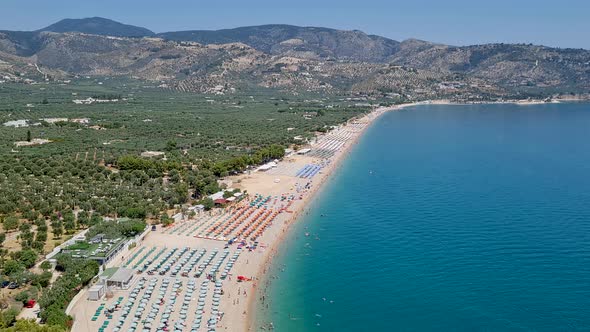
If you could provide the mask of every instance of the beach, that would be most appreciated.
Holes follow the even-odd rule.
[[[254,170],[224,179],[231,189],[240,189],[244,199],[223,207],[184,218],[168,227],[149,232],[137,245],[109,263],[107,267],[125,266],[134,269],[136,274],[128,289],[115,289],[102,301],[87,301],[87,289],[82,291],[68,307],[67,313],[75,317],[74,331],[94,330],[100,327],[101,319],[91,320],[105,306],[123,307],[123,314],[117,308],[110,319],[119,322],[113,331],[124,330],[158,321],[166,327],[173,322],[178,329],[185,329],[193,322],[192,330],[204,331],[212,328],[231,331],[253,331],[257,325],[259,305],[268,307],[268,290],[272,280],[278,277],[270,272],[273,260],[289,232],[290,227],[308,214],[311,204],[334,175],[368,128],[385,113],[417,105],[446,105],[452,102],[441,100],[377,108],[365,115],[351,120],[325,134],[319,135],[305,149],[289,154],[270,168]],[[160,274],[147,272],[166,264],[162,257],[172,256],[172,265],[190,269],[190,273],[182,276],[166,271]],[[203,250],[210,259],[204,263],[202,258],[195,259],[194,252]],[[197,299],[193,294],[196,288],[195,283],[201,282],[202,298]],[[172,281],[178,282],[171,292],[167,285]],[[153,309],[146,318],[144,307]],[[153,294],[156,290],[161,295],[154,301]],[[175,301],[184,298],[180,308]],[[199,268],[204,274],[194,274]],[[126,317],[135,313],[134,319]]]
[[[443,330],[472,331],[484,326],[496,331],[517,330],[553,331],[565,326],[584,330],[588,326],[588,265],[584,263],[590,254],[585,237],[589,232],[587,197],[582,194],[589,184],[586,175],[590,156],[586,139],[588,104],[547,103],[523,107],[506,103],[467,105],[425,105],[402,112],[389,112],[373,123],[321,191],[310,203],[310,208],[287,233],[269,267],[272,275],[264,306],[257,303],[256,331],[269,330],[271,321],[275,331],[376,331],[405,330],[434,331]],[[559,134],[559,140],[545,134],[554,131]]]
[[[408,107],[415,106],[422,103],[412,103],[388,107],[381,107],[354,122],[363,124],[361,129],[356,131],[334,155],[329,160],[329,165],[322,169],[321,173],[314,177],[312,188],[292,207],[293,213],[282,222],[264,236],[264,240],[268,245],[268,249],[253,262],[259,267],[250,269],[259,278],[257,283],[252,284],[249,291],[257,296],[248,300],[245,320],[237,312],[229,316],[231,322],[227,322],[229,330],[244,331],[253,331],[256,323],[256,297],[262,299],[265,294],[265,289],[271,276],[267,275],[271,262],[277,251],[291,224],[297,221],[299,217],[307,212],[308,205],[321,190],[350,152],[368,127],[385,112],[398,110]],[[271,183],[275,184],[272,193],[288,190],[291,183],[281,178],[280,183],[275,183],[272,175],[261,173],[251,176],[244,176],[236,177],[235,181],[240,180],[244,190],[253,191],[272,188],[265,187]],[[296,163],[317,162],[317,159],[306,156],[295,155],[287,158],[280,163]],[[436,104],[447,104],[447,101],[437,101]],[[350,123],[339,129],[344,130]]]
[[[218,330],[239,331],[253,330],[257,298],[264,298],[270,264],[290,226],[306,213],[308,207],[334,173],[369,126],[385,112],[415,105],[406,104],[397,106],[377,108],[362,117],[356,118],[320,136],[302,152],[295,152],[278,161],[275,167],[264,171],[260,170],[226,178],[232,183],[231,188],[248,193],[242,201],[178,221],[168,227],[148,232],[134,248],[125,251],[106,266],[113,268],[123,266],[133,271],[133,276],[126,289],[111,289],[104,301],[88,301],[88,289],[82,290],[68,308],[67,313],[75,317],[74,331],[96,330],[102,326],[106,330],[125,330],[153,324],[164,326],[171,324],[180,329],[188,328],[193,321],[192,330],[206,330],[213,326]],[[162,266],[170,265],[175,268],[191,271],[185,275],[161,271]],[[112,307],[114,311],[103,321],[101,312]],[[201,282],[201,296],[197,299],[194,294]],[[228,240],[240,238],[239,243],[228,244]],[[184,299],[178,308],[177,300]],[[200,269],[204,274],[193,274]],[[173,282],[172,292],[169,286]]]

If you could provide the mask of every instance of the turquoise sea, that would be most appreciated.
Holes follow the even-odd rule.
[[[268,286],[264,304],[259,304],[257,320],[262,325],[271,321],[277,331],[590,331],[590,104],[571,103],[524,106],[511,105],[421,106],[385,114],[370,127],[311,206],[309,212],[294,225],[274,261],[271,274],[276,276]]]

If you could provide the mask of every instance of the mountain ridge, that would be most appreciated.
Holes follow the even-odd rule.
[[[360,61],[383,62],[396,51],[399,42],[391,39],[375,35],[368,35],[361,31],[355,30],[342,30],[320,27],[305,27],[283,24],[268,24],[264,25],[240,27],[231,29],[211,30],[192,30],[160,33],[156,35],[167,40],[182,41],[192,41],[204,44],[217,44],[237,42],[241,42],[266,53],[275,54],[290,52],[294,54],[305,56],[305,52],[311,52],[323,57],[330,57]]]
[[[188,91],[212,91],[217,86],[259,85],[268,88],[281,88],[295,92],[299,89],[314,91],[338,91],[433,97],[451,95],[455,92],[476,96],[518,94],[524,92],[590,92],[590,51],[581,49],[564,49],[528,44],[488,44],[465,46],[452,46],[415,39],[408,39],[401,42],[355,30],[344,30],[276,24],[217,30],[194,30],[156,34],[146,29],[132,26],[101,18],[90,18],[79,20],[65,20],[36,31],[0,31],[0,72],[38,72],[40,68],[55,75],[127,75],[154,81],[163,81],[165,85]]]
[[[75,19],[70,19],[66,18],[39,30],[36,30],[36,32],[46,31],[62,33],[67,32],[78,32],[90,34],[105,35],[120,37],[146,37],[155,36],[154,32],[146,28],[125,24],[112,20],[100,17],[89,17],[91,18]]]

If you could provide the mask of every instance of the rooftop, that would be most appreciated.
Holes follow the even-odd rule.
[[[112,282],[118,282],[125,283],[129,281],[132,277],[134,273],[134,270],[129,268],[119,267],[116,271],[108,280]]]
[[[108,268],[104,270],[100,276],[102,277],[106,277],[108,279],[112,278],[112,277],[119,268],[117,267],[111,267],[113,268]]]

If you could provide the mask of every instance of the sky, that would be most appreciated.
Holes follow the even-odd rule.
[[[203,29],[219,29],[253,25],[280,23],[307,26],[319,26],[350,30],[356,29],[398,40],[413,38],[454,45],[468,45],[494,42],[539,44],[552,46],[590,49],[590,0],[411,0],[402,1],[392,0],[221,0],[0,0],[0,30],[36,30],[65,18],[104,17],[124,23],[145,27],[156,32]]]

